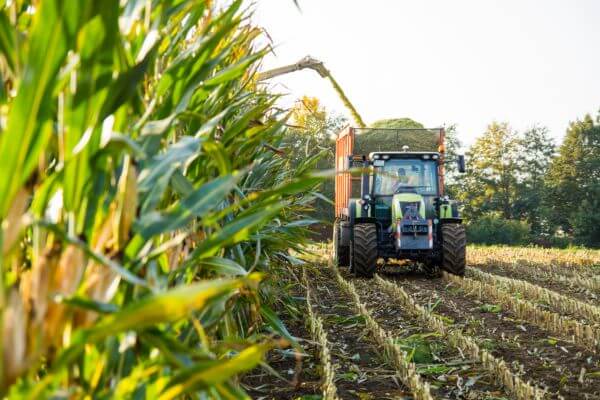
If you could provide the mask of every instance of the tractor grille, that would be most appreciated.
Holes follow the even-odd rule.
[[[419,214],[420,202],[400,202],[400,206],[402,211],[402,214],[403,218],[413,219],[417,219],[420,218]]]

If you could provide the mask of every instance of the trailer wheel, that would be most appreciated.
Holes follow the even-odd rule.
[[[333,228],[333,260],[336,265],[345,267],[349,266],[350,262],[350,251],[349,246],[343,246],[340,239],[341,233],[341,221],[335,221]]]
[[[441,268],[455,275],[464,276],[466,263],[466,234],[464,225],[452,223],[442,225],[442,263]]]
[[[372,224],[356,224],[354,227],[354,239],[352,245],[352,258],[351,263],[354,274],[358,277],[372,278],[375,272],[378,252],[377,233],[376,226]]]

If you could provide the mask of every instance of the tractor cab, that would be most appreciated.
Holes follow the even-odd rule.
[[[364,152],[369,148],[364,144],[355,147],[353,141],[349,147],[347,142],[354,139],[353,132],[339,138],[337,150],[338,162],[338,174],[336,178],[336,220],[334,228],[334,238],[336,257],[340,265],[348,264],[358,275],[371,276],[376,268],[373,259],[408,259],[424,263],[431,272],[439,267],[460,275],[464,272],[464,248],[466,241],[457,203],[444,196],[444,160],[443,130],[424,130],[426,134],[437,135],[436,151],[426,150],[409,151],[410,146],[405,144],[411,136],[402,131],[404,144],[382,141],[374,151]],[[464,158],[458,157],[458,162],[460,171],[464,171]],[[410,132],[423,143],[423,132]],[[347,172],[340,176],[340,169]],[[390,146],[389,151],[381,147]],[[361,150],[361,154],[356,152],[357,147]],[[450,249],[451,244],[459,247]],[[390,132],[384,132],[389,139]],[[364,241],[370,245],[365,247]]]
[[[433,199],[439,196],[439,179],[438,170],[440,157],[439,153],[391,152],[382,153],[376,152],[369,154],[368,158],[371,164],[370,191],[369,195],[375,202],[375,216],[379,218],[391,218],[392,200],[395,195],[407,198],[412,196],[401,196],[407,194],[416,194],[423,197],[425,204],[425,214],[429,216],[434,214]]]

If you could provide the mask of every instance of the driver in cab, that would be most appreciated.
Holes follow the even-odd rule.
[[[418,185],[417,178],[415,175],[407,175],[405,168],[400,167],[396,172],[396,175],[394,187],[394,192],[398,191],[398,189],[405,187],[413,187]]]

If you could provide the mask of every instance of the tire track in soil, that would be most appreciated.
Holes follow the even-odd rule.
[[[572,286],[565,282],[561,282],[553,280],[549,277],[545,277],[541,274],[535,271],[529,270],[524,266],[522,270],[505,269],[496,265],[483,266],[476,265],[471,267],[486,272],[515,279],[523,280],[546,288],[582,301],[588,302],[595,305],[600,306],[600,293],[584,287]],[[467,268],[467,277],[469,275]]]
[[[475,338],[480,346],[485,348],[495,356],[503,359],[512,366],[515,373],[520,371],[522,379],[531,381],[548,392],[550,398],[579,399],[600,399],[600,360],[598,356],[572,343],[552,337],[548,332],[515,318],[511,312],[499,309],[493,304],[487,304],[477,299],[476,295],[466,294],[450,283],[440,279],[430,280],[421,276],[397,274],[385,277],[399,284],[422,305],[435,305],[435,312],[452,320],[455,325],[462,327],[465,333]]]
[[[346,271],[341,271],[346,279],[351,279],[362,299],[382,327],[393,334],[409,354],[415,348],[415,356],[414,360],[422,377],[432,385],[432,393],[436,398],[451,399],[495,399],[506,398],[504,392],[491,375],[476,360],[466,360],[458,350],[448,345],[444,339],[436,332],[425,331],[421,324],[418,320],[399,308],[396,302],[385,293],[378,290],[371,280],[354,278],[350,277]]]
[[[396,373],[394,367],[387,364],[379,353],[376,345],[366,336],[367,332],[364,322],[360,316],[355,313],[350,300],[337,284],[332,272],[328,267],[323,266],[308,278],[311,285],[313,308],[316,314],[321,317],[330,342],[332,362],[336,369],[336,383],[338,394],[341,399],[379,400],[392,399],[412,399],[410,392],[395,377]]]

